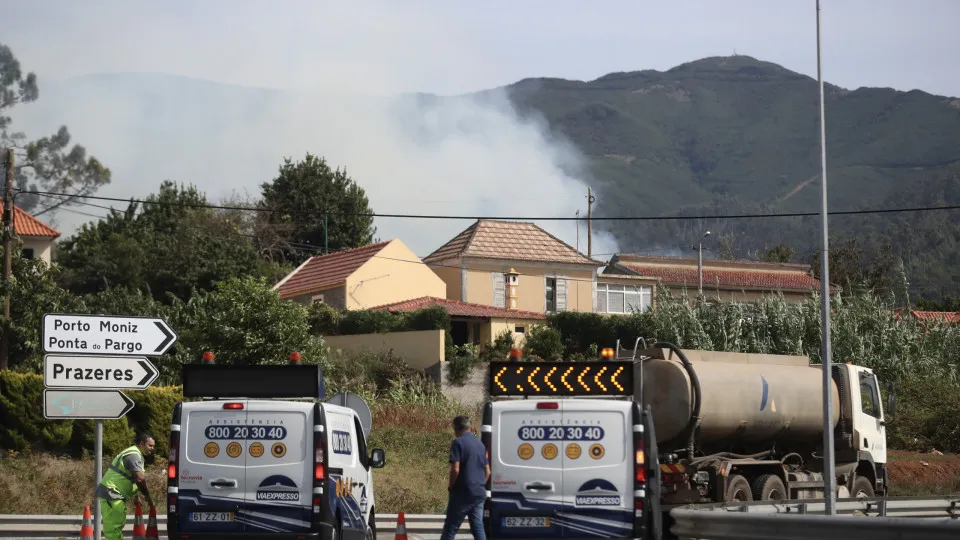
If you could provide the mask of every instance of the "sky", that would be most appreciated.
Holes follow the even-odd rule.
[[[372,107],[358,99],[361,94],[388,96],[415,91],[451,95],[496,87],[532,76],[590,80],[611,72],[669,68],[704,57],[745,54],[816,77],[816,0],[672,1],[611,0],[598,2],[562,0],[512,2],[374,1],[170,1],[149,3],[96,0],[72,3],[36,0],[7,4],[0,25],[0,39],[40,81],[41,100],[14,111],[15,126],[35,138],[65,122],[78,141],[114,171],[114,181],[99,194],[140,198],[154,191],[164,177],[194,183],[216,199],[232,189],[252,191],[275,172],[282,157],[313,151],[344,167],[369,193],[374,210],[383,213],[570,216],[586,212],[585,189],[590,178],[577,172],[583,156],[551,138],[542,126],[519,119],[507,102],[454,104],[430,111],[392,102]],[[953,69],[960,46],[960,1],[922,0],[911,4],[886,0],[822,0],[823,78],[842,87],[880,86],[960,97],[960,70]],[[203,128],[142,134],[142,125],[162,123],[166,109],[151,107],[149,92],[104,82],[77,107],[78,77],[120,73],[162,73],[237,85],[288,90],[254,110],[250,104],[214,103],[220,122]],[[470,222],[377,220],[379,237],[399,237],[423,257]],[[574,245],[577,230],[571,225],[543,222],[543,226]],[[62,212],[55,222],[67,234],[87,216]],[[601,254],[619,249],[612,238],[596,235],[594,252]],[[191,109],[171,116],[186,124],[199,113]],[[142,149],[163,142],[163,160]],[[433,135],[426,141],[411,135],[426,129]]]

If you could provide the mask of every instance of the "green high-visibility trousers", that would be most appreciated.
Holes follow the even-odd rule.
[[[101,514],[103,533],[106,540],[123,540],[122,530],[127,520],[127,505],[125,500],[110,500],[99,498],[99,502]]]

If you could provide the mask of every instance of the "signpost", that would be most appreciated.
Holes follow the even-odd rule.
[[[46,354],[44,358],[44,417],[50,419],[95,419],[95,468],[94,489],[102,477],[102,459],[103,419],[121,419],[133,408],[134,402],[121,390],[142,390],[150,386],[159,376],[159,371],[146,357],[163,355],[176,343],[178,336],[168,324],[160,318],[144,317],[47,313],[43,316],[41,341]],[[101,518],[99,504],[94,504],[94,538],[101,536]]]

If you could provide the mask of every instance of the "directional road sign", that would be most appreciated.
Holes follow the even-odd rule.
[[[119,390],[72,390],[44,389],[44,418],[51,419],[71,418],[76,419],[118,419],[122,417],[134,407],[134,402]]]
[[[44,383],[46,387],[63,388],[92,388],[141,390],[147,388],[160,374],[154,365],[145,357],[53,355],[45,355],[44,360]]]
[[[177,340],[178,336],[166,322],[160,318],[117,316],[55,314],[45,314],[43,318],[43,341],[44,353],[70,353],[131,356],[159,356],[169,350]]]

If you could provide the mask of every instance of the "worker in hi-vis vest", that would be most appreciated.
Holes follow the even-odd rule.
[[[136,436],[134,445],[120,452],[110,463],[95,492],[95,497],[100,506],[105,540],[121,540],[123,527],[127,520],[127,503],[131,497],[135,497],[136,504],[140,504],[139,490],[146,496],[150,509],[155,507],[148,490],[144,473],[144,457],[152,454],[155,446],[155,440],[150,434],[142,433]]]

